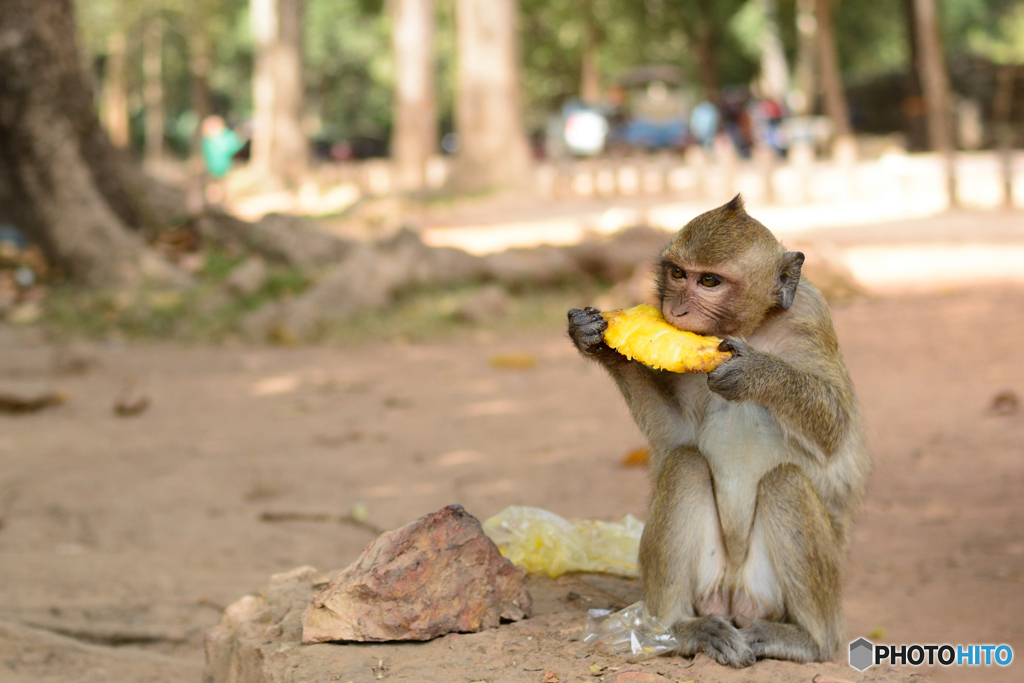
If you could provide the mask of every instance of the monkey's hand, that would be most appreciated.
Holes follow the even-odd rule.
[[[604,343],[603,335],[608,326],[598,309],[589,306],[582,309],[573,309],[568,312],[568,332],[569,336],[579,351],[586,356],[600,358],[608,358],[619,354]]]
[[[729,401],[740,401],[750,399],[756,378],[757,368],[761,363],[763,354],[751,348],[747,342],[737,338],[727,338],[719,344],[718,350],[732,352],[733,356],[707,375],[708,388]]]

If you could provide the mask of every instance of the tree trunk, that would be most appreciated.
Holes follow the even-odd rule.
[[[517,0],[457,0],[456,11],[458,55],[456,104],[456,129],[461,141],[453,181],[456,186],[464,190],[527,185],[530,181],[531,159],[521,114],[520,71],[517,44]]]
[[[815,12],[818,60],[826,114],[832,122],[837,141],[843,142],[848,141],[852,134],[849,116],[849,110],[839,66],[834,31],[832,0],[815,0]]]
[[[796,26],[798,39],[797,54],[797,62],[795,71],[796,91],[797,95],[794,102],[794,113],[799,116],[810,116],[814,114],[816,97],[818,92],[815,65],[817,60],[815,55],[817,43],[817,21],[815,17],[815,0],[797,0]]]
[[[252,144],[252,164],[265,176],[294,187],[301,179],[308,165],[308,146],[302,125],[304,106],[304,80],[302,58],[302,41],[304,0],[251,0],[251,17],[255,48],[254,95],[254,128]]]
[[[1013,204],[1013,180],[1012,157],[1013,130],[1010,120],[1013,98],[1013,94],[1016,66],[1011,64],[1003,64],[997,68],[996,89],[993,101],[993,119],[1000,161],[1003,189],[1003,203],[1006,208],[1011,208]]]
[[[930,147],[942,155],[946,166],[947,188],[950,204],[956,205],[956,186],[953,156],[953,124],[949,82],[942,43],[937,0],[915,0],[915,13],[917,21],[917,37],[920,50],[918,68],[921,77],[927,114]]]
[[[189,214],[194,216],[203,212],[206,205],[206,171],[201,152],[202,122],[212,114],[211,96],[208,79],[211,66],[209,41],[201,26],[193,26],[188,42],[192,108],[196,115],[197,123],[191,143],[189,166],[189,183],[186,195],[186,201]]]
[[[584,25],[581,61],[580,84],[580,98],[585,105],[595,106],[600,102],[602,89],[598,59],[599,31],[593,12],[592,0],[582,0],[580,7],[580,11]]]
[[[114,28],[108,40],[107,53],[104,70],[102,111],[105,125],[111,141],[117,147],[126,149],[130,146],[126,80],[126,38],[119,28]]]
[[[789,75],[787,62],[779,33],[777,3],[773,0],[760,0],[766,19],[762,48],[760,84],[763,96],[773,99],[780,103],[786,103],[789,87]]]
[[[695,29],[695,51],[699,65],[698,76],[703,92],[704,99],[717,105],[721,99],[721,80],[716,48],[718,41],[718,33],[714,13],[713,0],[699,0],[698,4],[701,20],[699,24]]]
[[[902,107],[906,122],[907,148],[911,151],[919,151],[928,149],[927,111],[924,102],[920,76],[917,66],[920,60],[920,48],[917,36],[917,23],[915,7],[915,0],[903,0],[908,50],[910,64],[905,81],[905,97]]]
[[[141,239],[128,228],[139,228],[146,213],[137,168],[113,148],[94,111],[92,94],[80,65],[71,0],[4,0],[0,5],[0,21],[5,37],[0,43],[0,163],[16,204],[12,207],[16,224],[43,248],[49,259],[75,281],[88,284],[109,284],[135,281],[143,272],[145,250]]]
[[[155,16],[148,19],[144,28],[143,43],[143,92],[145,111],[145,160],[151,164],[157,164],[163,159],[164,143],[164,114],[162,76],[162,37],[163,29],[162,20]]]
[[[392,40],[395,57],[396,83],[391,154],[395,164],[397,187],[403,191],[417,191],[426,187],[426,164],[436,152],[438,131],[434,77],[433,41],[434,31],[434,0],[392,0]]]
[[[943,152],[953,148],[953,129],[952,125],[948,75],[947,75],[941,37],[937,5],[936,0],[915,0],[915,11],[917,22],[917,36],[920,49],[918,67],[923,87],[928,119],[929,138],[931,149]]]

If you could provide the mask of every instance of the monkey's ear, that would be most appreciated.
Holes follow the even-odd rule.
[[[726,212],[735,213],[741,213],[745,214],[745,207],[743,199],[739,192],[735,197],[726,204],[723,208]]]
[[[787,252],[783,255],[779,275],[780,284],[778,295],[779,306],[784,309],[788,309],[793,303],[798,285],[800,280],[802,264],[804,263],[805,257],[803,252]]]

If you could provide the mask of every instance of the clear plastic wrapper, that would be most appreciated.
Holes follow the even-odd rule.
[[[615,613],[608,610],[590,609],[584,633],[584,641],[610,654],[636,661],[653,657],[677,650],[679,643],[668,626],[648,612],[642,600]]]
[[[495,542],[502,554],[514,564],[532,573],[544,573],[554,578],[569,572],[601,572],[636,578],[638,547],[644,524],[629,514],[618,523],[594,520],[567,520],[549,511],[533,507],[511,506],[483,523],[484,532]]]

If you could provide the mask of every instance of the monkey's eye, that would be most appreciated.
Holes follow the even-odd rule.
[[[703,274],[699,281],[701,285],[710,288],[716,287],[717,285],[721,284],[721,280],[718,276],[711,274]]]
[[[685,277],[685,272],[681,267],[676,266],[671,269],[670,273],[673,278],[677,279],[681,279]]]

